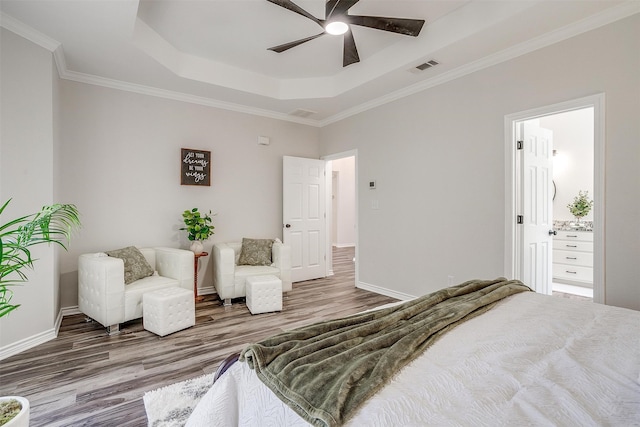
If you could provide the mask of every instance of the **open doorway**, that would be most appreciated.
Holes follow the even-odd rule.
[[[357,259],[357,157],[355,150],[324,157],[329,166],[326,170],[331,171],[327,188],[332,188],[328,200],[327,212],[329,217],[327,223],[328,228],[327,237],[329,235],[327,253],[331,255],[330,268],[330,274],[337,268],[347,263],[355,264]],[[355,269],[356,278],[357,282],[357,269]]]
[[[553,239],[552,287],[554,295],[568,296],[579,299],[593,299],[593,212],[589,207],[583,210],[584,216],[576,218],[569,207],[574,205],[577,198],[593,201],[594,175],[594,135],[593,131],[594,111],[593,106],[539,118],[540,126],[553,131],[553,180],[554,184],[553,211],[553,220],[554,228],[557,232]]]
[[[590,283],[593,290],[593,301],[605,304],[604,261],[604,231],[603,227],[604,205],[604,94],[588,97],[505,116],[505,138],[507,154],[505,256],[505,273],[511,277],[526,281],[538,292],[551,293],[552,286],[561,282],[572,286],[577,285],[587,288]],[[569,159],[572,144],[579,142],[565,140],[578,138],[579,132],[567,126],[568,120],[560,124],[569,113],[591,117],[593,121],[589,134],[593,136],[593,146],[581,146],[581,156],[579,163],[593,165],[586,173],[592,179],[577,176],[573,182],[565,180],[555,185],[556,200],[552,201],[554,221],[543,225],[535,238],[526,235],[527,217],[531,212],[524,213],[527,200],[534,200],[530,195],[539,193],[534,185],[527,189],[525,177],[531,174],[524,158],[527,150],[521,150],[527,136],[522,133],[526,122],[536,121],[540,128],[552,127],[556,129],[553,145],[557,156],[551,157],[552,150],[546,152],[551,164],[561,172],[562,154],[566,155],[563,160],[577,162],[577,157]],[[589,216],[578,227],[567,207],[577,194],[574,188],[584,191],[592,188],[588,184],[594,185],[588,195],[595,202]],[[573,239],[580,242],[561,242],[568,239]],[[531,248],[538,248],[533,257]],[[574,260],[576,253],[583,258]],[[558,145],[565,145],[561,150]],[[564,243],[566,247],[558,247]]]
[[[588,202],[593,201],[594,129],[594,107],[588,107],[540,117],[524,121],[529,128],[533,127],[542,129],[549,135],[552,142],[552,182],[550,206],[552,210],[550,229],[554,231],[550,248],[552,261],[551,276],[551,288],[553,295],[569,298],[589,300],[593,298],[593,213]],[[579,204],[580,210],[576,212],[575,205],[579,198]]]

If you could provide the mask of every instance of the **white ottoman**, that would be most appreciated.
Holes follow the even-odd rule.
[[[183,329],[193,326],[195,323],[195,307],[193,291],[182,288],[174,287],[170,287],[146,293],[143,296],[143,325],[145,329],[161,336],[164,336]]]
[[[282,282],[278,277],[271,275],[264,275],[262,276],[251,276],[246,279],[246,304],[251,313],[255,314],[278,311],[282,311]]]

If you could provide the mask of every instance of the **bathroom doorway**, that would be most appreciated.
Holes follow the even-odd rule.
[[[534,119],[541,128],[549,130],[553,136],[552,167],[553,196],[552,194],[553,230],[557,233],[553,236],[552,251],[552,290],[554,295],[580,299],[593,299],[593,211],[587,207],[588,213],[580,218],[576,218],[569,207],[574,205],[577,199],[593,202],[594,185],[594,107],[588,107],[544,116]]]
[[[605,303],[604,263],[604,230],[602,226],[604,214],[604,95],[600,94],[512,114],[505,116],[505,131],[507,179],[506,184],[506,224],[505,273],[509,276],[526,281],[538,292],[551,294],[554,283],[563,282],[572,286],[591,287],[594,302]],[[587,173],[590,178],[576,179],[574,183],[560,178],[551,170],[554,180],[556,197],[549,205],[546,194],[553,195],[553,190],[544,194],[539,200],[553,208],[545,224],[548,228],[537,234],[534,239],[527,240],[525,232],[528,223],[534,220],[536,211],[525,211],[527,200],[534,200],[533,194],[541,194],[538,186],[525,187],[525,177],[534,173],[526,165],[523,146],[527,146],[526,135],[522,134],[523,124],[534,119],[541,127],[556,127],[556,135],[552,135],[552,143],[546,151],[547,158],[558,172],[562,171],[563,154],[565,163],[565,175],[569,170],[567,162],[591,166]],[[560,114],[573,112],[589,116],[592,123],[584,126],[589,132],[589,137],[584,137],[574,128],[560,129],[558,124],[553,122],[563,118]],[[567,207],[580,192],[588,192],[588,198],[595,201],[588,217],[583,217],[580,225]],[[577,257],[573,254],[560,252],[555,253],[554,246],[560,250],[579,252],[582,259],[568,259]],[[570,155],[570,145],[580,144],[577,153]],[[564,273],[571,275],[569,279],[558,273],[560,267],[565,268]],[[562,241],[574,238],[579,243]],[[563,145],[562,139],[572,140]],[[556,156],[551,155],[555,148]],[[536,248],[535,255],[531,248]],[[537,143],[535,139],[528,142]]]

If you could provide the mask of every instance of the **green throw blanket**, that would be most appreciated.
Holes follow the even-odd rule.
[[[508,296],[531,289],[517,281],[500,278],[492,281],[475,280],[435,292],[393,307],[359,314],[340,319],[322,322],[278,334],[258,343],[246,346],[239,359],[245,360],[263,382],[282,400],[308,422],[317,426],[336,426],[344,424],[366,400],[383,387],[400,369],[413,360],[449,329],[488,310],[498,301]]]

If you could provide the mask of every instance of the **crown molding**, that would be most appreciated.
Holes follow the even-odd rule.
[[[62,78],[65,73],[67,73],[66,58],[65,60],[64,50],[61,44],[58,48],[53,51],[54,60],[55,62],[58,73],[58,75]]]
[[[640,13],[640,1],[630,0],[620,5],[561,28],[473,62],[459,67],[442,74],[407,87],[349,109],[320,121],[320,128],[363,112],[397,100],[417,93],[475,72],[523,55],[606,25],[635,14]]]
[[[99,86],[151,96],[217,108],[243,113],[302,124],[317,127],[319,127],[319,122],[315,120],[295,117],[282,113],[221,101],[210,98],[168,90],[116,80],[88,74],[65,70],[65,72],[60,77],[67,80]]]
[[[630,16],[640,12],[640,1],[630,0],[620,5],[520,44],[426,80],[346,110],[322,120],[296,117],[283,113],[236,104],[205,97],[157,88],[68,70],[62,45],[57,41],[45,35],[14,18],[0,11],[0,26],[1,26],[52,52],[60,78],[73,81],[173,100],[249,114],[316,127],[323,127],[363,112],[414,94],[531,52]]]
[[[0,26],[38,45],[51,52],[53,52],[62,45],[57,41],[25,24],[9,15],[0,11]]]
[[[63,48],[61,43],[47,36],[7,14],[0,11],[0,26],[26,39],[47,50],[52,52],[58,73],[62,79],[147,95],[184,102],[217,108],[264,117],[318,127],[320,122],[312,119],[295,117],[287,114],[220,101],[215,99],[141,85],[68,70]]]

